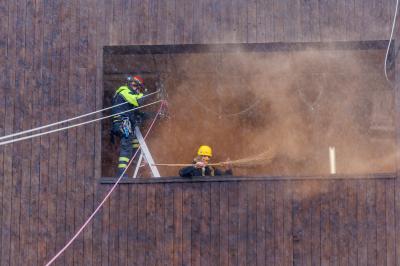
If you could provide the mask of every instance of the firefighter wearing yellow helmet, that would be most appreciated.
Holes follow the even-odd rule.
[[[199,147],[197,154],[199,156],[205,156],[212,157],[212,151],[211,147],[210,147],[206,145],[203,145]]]
[[[208,165],[210,160],[212,156],[212,150],[210,146],[206,145],[201,145],[197,152],[197,157],[194,158],[192,166],[188,166],[180,169],[179,174],[182,177],[206,176],[233,175],[232,170],[228,164],[227,166],[228,169],[224,171],[217,168],[211,167],[213,166]]]

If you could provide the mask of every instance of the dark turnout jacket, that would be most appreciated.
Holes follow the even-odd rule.
[[[113,106],[112,110],[112,114],[119,114],[115,116],[113,118],[114,121],[121,121],[125,116],[131,119],[131,123],[135,123],[135,121],[139,116],[143,116],[143,113],[137,110],[130,112],[129,111],[136,107],[139,107],[143,102],[143,93],[136,93],[127,86],[120,86],[116,91],[112,102]],[[126,102],[129,104],[118,105]],[[121,112],[125,112],[126,113],[120,114]]]
[[[204,176],[216,176],[227,175],[231,175],[233,174],[232,169],[229,169],[225,171],[215,168],[211,166],[207,166],[203,168],[196,168],[193,166],[189,166],[182,168],[179,170],[179,174],[181,177],[185,177]]]

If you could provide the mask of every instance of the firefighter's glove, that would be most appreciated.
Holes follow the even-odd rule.
[[[143,123],[143,119],[142,116],[138,115],[136,115],[135,118],[135,125],[139,126]]]
[[[195,163],[194,167],[197,168],[202,168],[206,166],[206,163],[202,161],[199,161]]]
[[[134,121],[135,119],[135,124],[137,125],[141,125],[143,122],[149,118],[150,118],[150,115],[148,113],[144,112],[137,112],[139,113],[135,114]]]

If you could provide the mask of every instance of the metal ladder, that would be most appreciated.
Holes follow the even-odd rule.
[[[134,131],[137,139],[138,139],[140,146],[140,153],[139,158],[137,162],[136,167],[134,171],[133,178],[137,178],[138,173],[142,163],[143,159],[149,166],[152,176],[153,177],[159,178],[160,174],[157,168],[151,155],[147,145],[138,127],[139,126],[135,126]]]

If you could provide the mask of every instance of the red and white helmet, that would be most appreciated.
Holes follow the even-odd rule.
[[[133,76],[129,75],[127,78],[127,84],[131,89],[135,89],[135,88],[140,90],[144,89],[144,81],[142,77],[138,75]]]
[[[129,75],[127,78],[127,83],[134,83],[136,85],[144,85],[144,81],[142,77],[138,75],[133,76]]]
[[[138,84],[143,85],[144,85],[144,81],[142,77],[138,75],[134,76],[133,77],[133,81]]]

